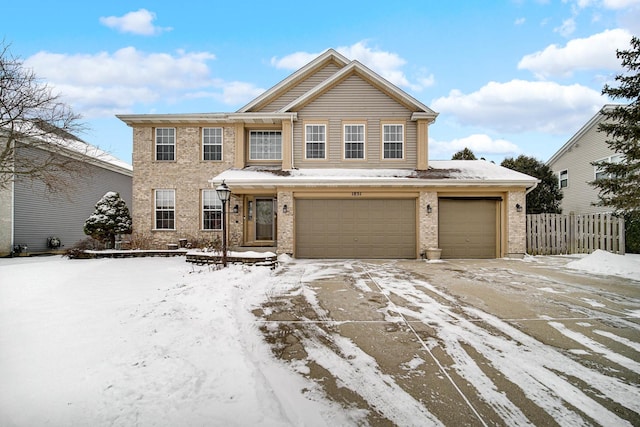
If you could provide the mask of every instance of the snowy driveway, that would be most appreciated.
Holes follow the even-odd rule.
[[[590,425],[595,424],[615,426],[640,424],[640,283],[608,276],[590,276],[563,268],[567,258],[538,258],[544,262],[504,260],[425,262],[406,261],[388,262],[294,262],[284,268],[287,285],[263,308],[264,330],[277,355],[323,385],[329,396],[347,407],[364,409],[369,424],[382,426],[389,421],[397,425]]]
[[[186,264],[183,258],[158,258],[70,260],[59,257],[0,259],[0,426],[64,425],[123,426],[197,426],[502,425],[640,425],[640,282],[608,276],[596,276],[565,269],[566,257],[541,257],[526,261],[507,260],[427,262],[421,261],[318,261],[284,260],[278,269],[234,266],[218,271]]]

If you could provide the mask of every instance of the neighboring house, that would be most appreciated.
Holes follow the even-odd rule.
[[[88,237],[83,232],[84,221],[93,213],[96,202],[108,191],[118,191],[130,208],[132,201],[132,170],[131,166],[88,144],[74,137],[69,136],[60,143],[65,147],[55,146],[55,153],[81,165],[81,178],[62,175],[59,178],[67,181],[67,191],[52,193],[48,191],[44,182],[24,177],[15,177],[8,188],[0,191],[0,255],[48,253],[72,247],[75,243]],[[26,157],[51,155],[51,151],[44,151],[40,142],[37,149],[27,141],[21,141],[16,145],[14,163]],[[50,238],[57,238],[60,244],[56,249],[56,242],[51,242]]]
[[[606,142],[607,136],[604,132],[598,132],[598,126],[605,118],[602,111],[615,107],[615,105],[607,104],[597,113],[566,143],[548,160],[547,164],[558,178],[559,185],[563,194],[563,198],[560,205],[564,214],[584,214],[606,212],[612,209],[592,205],[598,201],[598,189],[589,184],[600,177],[604,173],[597,167],[593,166],[592,162],[604,160],[617,162],[621,157],[608,147]]]
[[[135,230],[150,235],[157,244],[176,243],[181,238],[214,240],[221,235],[221,206],[214,189],[224,180],[232,191],[228,219],[230,245],[242,247],[275,247],[278,254],[287,253],[299,258],[419,258],[427,248],[441,247],[443,258],[492,258],[525,254],[525,192],[537,184],[537,179],[484,161],[432,161],[428,159],[428,129],[438,114],[356,61],[351,61],[330,49],[234,113],[118,115],[120,119],[133,128],[133,218]]]

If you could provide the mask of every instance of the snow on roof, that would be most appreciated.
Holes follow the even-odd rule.
[[[128,174],[132,174],[133,166],[121,160],[101,149],[84,141],[78,137],[62,130],[53,130],[45,128],[42,130],[38,130],[43,126],[24,121],[21,125],[26,138],[20,138],[21,142],[29,144],[31,142],[39,148],[46,150],[56,151],[63,155],[65,149],[71,155],[76,154],[87,159],[106,166],[108,168],[114,168],[119,172],[123,172]],[[1,128],[0,132],[5,133],[9,131]],[[62,149],[62,150],[57,149],[56,146]],[[50,144],[50,148],[46,147]]]
[[[210,182],[215,183],[225,180],[227,184],[239,186],[300,185],[314,186],[323,185],[387,185],[420,186],[427,184],[442,185],[510,185],[531,186],[537,183],[537,179],[522,173],[482,160],[473,161],[463,160],[456,161],[431,161],[429,169],[425,171],[417,171],[409,169],[360,169],[352,168],[346,169],[332,168],[320,169],[314,168],[296,169],[288,171],[266,167],[253,166],[242,169],[229,169],[212,178]]]

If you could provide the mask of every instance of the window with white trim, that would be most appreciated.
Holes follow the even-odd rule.
[[[159,189],[155,191],[154,203],[155,217],[155,229],[162,230],[162,229],[171,230],[175,229],[175,190],[171,189]]]
[[[383,127],[383,159],[402,159],[404,151],[404,125],[400,124],[385,124]]]
[[[222,203],[219,198],[215,189],[206,189],[202,191],[202,226],[203,230],[222,230]]]
[[[218,161],[222,160],[223,140],[223,129],[219,127],[215,128],[203,128],[202,131],[203,156],[203,160],[211,160]]]
[[[282,160],[282,135],[281,131],[250,131],[249,152],[249,160]]]
[[[365,159],[365,126],[362,124],[344,124],[344,155],[345,159]]]
[[[559,184],[560,188],[566,188],[568,185],[568,170],[563,170],[559,172]]]
[[[156,161],[175,161],[175,128],[155,128],[155,143]]]
[[[605,178],[609,178],[612,176],[606,173],[603,167],[596,165],[594,168],[594,174],[595,180]],[[599,160],[596,162],[602,162],[604,161],[610,163],[620,163],[624,159],[623,155],[617,154]]]
[[[307,124],[305,127],[305,159],[325,159],[326,147],[326,126],[323,124]]]

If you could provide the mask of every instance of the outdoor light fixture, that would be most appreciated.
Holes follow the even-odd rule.
[[[216,192],[219,198],[222,203],[222,232],[223,236],[222,241],[222,261],[223,267],[227,267],[227,242],[226,211],[226,203],[230,200],[231,191],[223,180],[222,184],[216,188]]]
[[[522,212],[522,208],[523,209],[521,205],[519,203],[515,205],[517,212]]]
[[[236,214],[239,212],[239,206],[236,204],[233,209],[233,213]]]
[[[427,207],[427,213],[430,214],[432,213],[432,208],[430,204],[428,204]]]
[[[283,213],[287,214],[286,213],[288,212],[288,207],[286,203],[283,207]]]

